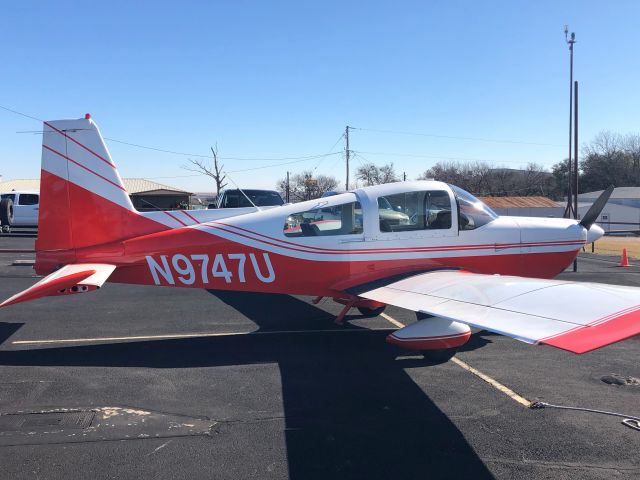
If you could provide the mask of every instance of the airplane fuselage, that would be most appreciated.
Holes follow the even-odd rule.
[[[545,218],[497,217],[476,229],[460,230],[461,219],[455,197],[444,183],[407,182],[370,188],[331,197],[203,223],[197,217],[184,227],[169,229],[113,243],[75,250],[75,262],[102,262],[118,265],[109,281],[129,283],[194,288],[331,296],[355,286],[396,275],[447,268],[461,269],[476,273],[552,278],[565,269],[575,258],[587,239],[587,232],[573,220]],[[378,198],[385,195],[389,198],[396,192],[415,192],[426,188],[449,193],[453,212],[448,228],[381,231],[381,216]],[[353,201],[359,204],[357,233],[301,236],[286,223],[301,212],[326,211],[325,217]],[[338,222],[324,219],[311,224]]]

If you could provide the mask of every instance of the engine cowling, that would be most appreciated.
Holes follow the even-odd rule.
[[[463,323],[436,317],[430,317],[400,329],[391,334],[386,337],[386,342],[405,348],[415,350],[430,350],[456,348],[465,344],[469,339],[471,335],[471,331],[469,326]]]

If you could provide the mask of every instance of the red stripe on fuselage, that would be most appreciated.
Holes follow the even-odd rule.
[[[220,222],[208,222],[203,225],[216,229],[269,245],[291,250],[316,254],[371,254],[394,253],[422,253],[448,251],[482,250],[491,249],[509,249],[525,247],[574,246],[581,246],[586,243],[581,240],[575,240],[540,242],[501,244],[453,245],[446,245],[430,247],[401,247],[378,249],[374,248],[368,249],[332,249],[302,245],[279,239],[265,235],[242,228]],[[269,239],[270,241],[263,240],[246,234],[230,230],[234,228],[258,237]],[[294,245],[294,247],[289,247],[286,245]],[[219,226],[223,224],[226,228]]]
[[[181,210],[182,214],[183,213],[197,224],[201,223],[196,218],[191,215],[186,211],[185,210]]]
[[[167,211],[162,211],[171,218],[178,222],[183,226],[187,226],[187,224],[178,218],[174,215]]]
[[[254,254],[260,262],[264,250],[226,239],[192,228],[181,228],[127,240],[124,244],[124,258],[105,257],[100,262],[119,264],[128,268],[116,270],[112,276],[115,282],[154,284],[145,257],[150,255],[159,263],[163,255],[175,278],[175,286],[217,289],[312,295],[333,295],[348,288],[393,275],[454,267],[477,273],[515,275],[544,278],[550,278],[561,272],[577,256],[577,251],[540,253],[520,253],[442,257],[405,258],[380,260],[319,261],[293,257],[282,253],[267,252],[275,274],[275,281],[263,284],[247,272],[245,282],[241,283],[236,270],[239,264],[233,257],[240,253],[246,256],[245,268],[250,270],[249,254]],[[192,283],[182,285],[172,265],[173,255],[185,256],[193,266],[196,277]],[[211,278],[211,267],[216,254],[222,255],[233,275],[228,284],[224,278]],[[209,278],[206,283],[201,280],[202,262],[198,259],[205,255],[209,260]],[[100,255],[97,247],[90,252],[94,262]],[[162,280],[161,285],[170,285]]]

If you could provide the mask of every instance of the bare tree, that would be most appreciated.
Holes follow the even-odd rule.
[[[636,186],[640,186],[640,135],[638,134],[628,133],[623,140],[623,147],[629,156],[631,160],[632,172],[631,176],[635,185]]]
[[[581,173],[579,183],[580,191],[584,192],[603,189],[612,184],[616,186],[639,186],[640,176],[640,141],[637,135],[629,134],[625,136],[607,131],[602,131],[595,136],[591,143],[583,147],[582,151],[583,155],[580,164]]]
[[[356,178],[362,181],[366,186],[382,184],[395,182],[400,180],[395,172],[393,163],[389,163],[379,167],[372,162],[368,162],[360,166],[356,171]]]
[[[314,176],[313,171],[309,170],[301,173],[291,175],[290,178],[289,190],[290,200],[295,203],[296,202],[319,198],[324,192],[335,190],[338,185],[337,179],[331,176],[319,175]],[[276,185],[277,190],[283,195],[286,191],[287,185],[287,179],[285,178],[278,181]]]
[[[379,179],[381,184],[391,183],[399,181],[399,178],[395,171],[393,161],[380,167],[379,169],[380,175]]]
[[[228,184],[223,181],[227,178],[223,171],[224,166],[219,164],[218,159],[218,148],[216,143],[215,147],[211,147],[213,159],[213,166],[207,164],[204,160],[198,159],[188,159],[191,165],[182,167],[183,169],[199,173],[213,178],[216,184],[216,196]]]
[[[490,196],[508,196],[555,195],[555,181],[553,175],[540,165],[530,163],[525,169],[493,168],[486,162],[439,162],[422,174],[418,179],[433,179],[456,185],[476,195]]]
[[[379,171],[378,167],[374,164],[369,162],[364,164],[357,168],[356,173],[356,178],[364,183],[365,186],[374,185],[378,184]]]

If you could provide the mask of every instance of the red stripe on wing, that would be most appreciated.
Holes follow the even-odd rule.
[[[622,311],[616,316],[609,317],[608,320],[593,324],[573,329],[568,332],[549,338],[540,340],[538,343],[552,346],[580,354],[620,341],[630,338],[636,335],[640,334],[640,304],[636,307]]]

